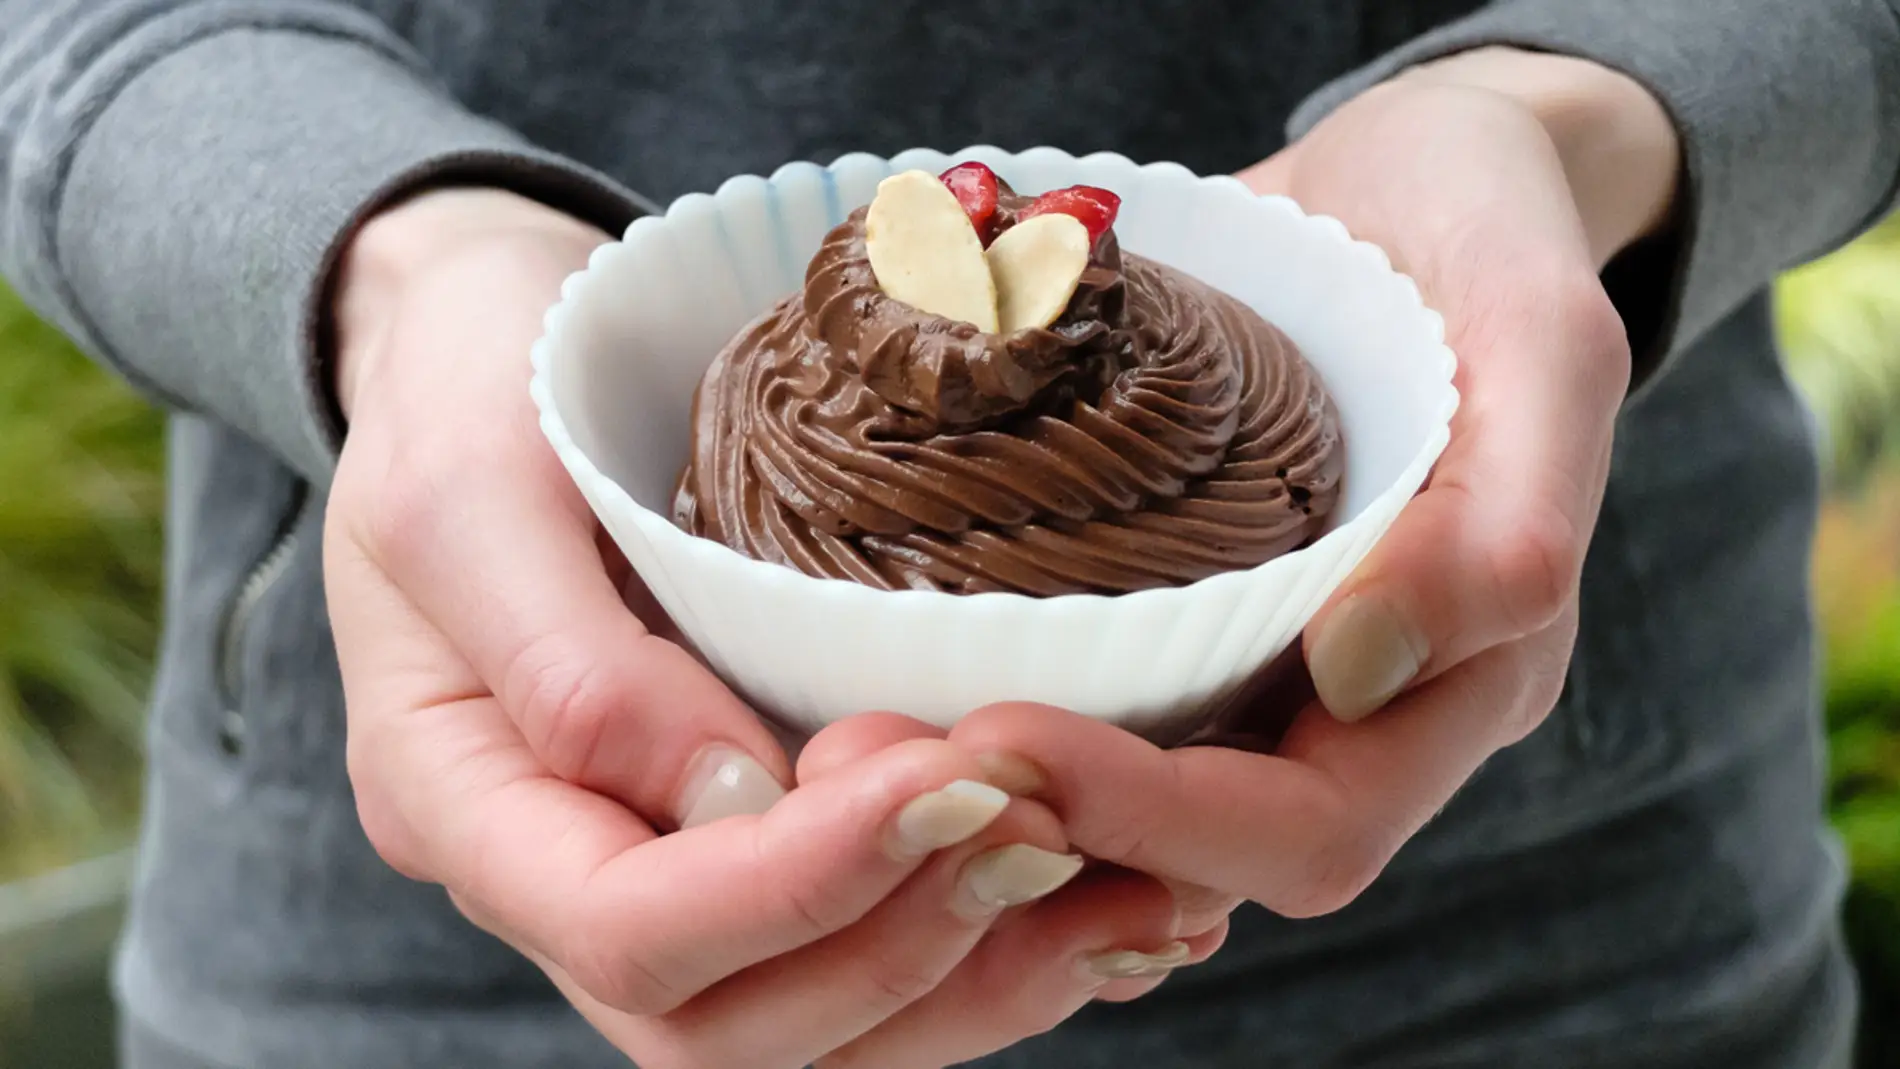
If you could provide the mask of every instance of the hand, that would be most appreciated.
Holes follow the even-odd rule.
[[[1463,399],[1448,448],[1422,494],[1308,628],[1304,651],[1320,700],[1299,714],[1272,756],[1210,746],[1164,752],[1122,732],[1062,711],[1021,705],[981,711],[957,725],[950,738],[979,755],[1009,753],[1039,766],[1071,842],[1089,854],[1143,871],[1247,897],[1293,917],[1329,912],[1351,901],[1488,756],[1536,728],[1557,699],[1575,638],[1581,566],[1608,476],[1612,429],[1631,371],[1624,328],[1597,279],[1604,260],[1665,218],[1677,169],[1675,135],[1657,102],[1624,77],[1577,60],[1486,51],[1420,70],[1348,103],[1300,142],[1242,176],[1262,192],[1285,193],[1384,247],[1446,317]]]
[[[920,738],[809,769],[805,784],[787,794],[789,763],[758,720],[696,660],[629,610],[622,592],[647,605],[539,432],[527,391],[527,353],[560,287],[606,236],[527,200],[493,190],[434,192],[378,216],[349,247],[335,293],[338,398],[351,424],[327,508],[324,575],[348,706],[350,771],[364,828],[383,857],[407,876],[443,884],[465,914],[536,961],[607,1038],[648,1069],[794,1068],[830,1054],[831,1064],[932,1067],[981,1055],[1060,1021],[1108,982],[1076,967],[1083,955],[1117,947],[1156,948],[1172,939],[1172,902],[1146,877],[1093,878],[1007,919],[1012,937],[978,943],[1006,908],[1048,895],[1076,870],[1052,814],[980,784],[981,767],[943,739]]]
[[[1113,865],[1097,865],[1047,903],[1018,916],[1005,918],[993,931],[996,940],[1036,939],[1043,912],[1061,906],[1079,911],[1124,896],[1137,894],[1168,903],[1173,914],[1167,937],[1176,941],[1155,953],[1119,949],[1087,954],[1082,958],[1095,1000],[1113,1002],[1132,1001],[1159,985],[1176,968],[1197,964],[1210,958],[1225,941],[1228,917],[1240,900],[1178,881],[1159,880]],[[798,781],[804,785],[892,747],[946,738],[945,730],[899,714],[873,713],[851,717],[830,726],[809,741],[799,758]],[[1023,798],[1047,793],[1049,786],[1040,768],[1005,752],[988,751],[978,760],[987,781]],[[850,1063],[881,1067],[897,1064],[866,1050],[867,1057]],[[836,1069],[844,1063],[823,1062],[820,1069]],[[1152,939],[1146,945],[1161,946]]]

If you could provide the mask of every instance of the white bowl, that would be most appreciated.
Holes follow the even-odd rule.
[[[1176,164],[1139,165],[1112,153],[1077,158],[1047,147],[1016,154],[981,146],[955,153],[911,149],[888,160],[863,154],[728,180],[715,194],[682,196],[663,216],[641,218],[567,283],[533,355],[533,392],[547,437],[613,538],[688,639],[731,686],[787,729],[808,733],[859,711],[897,711],[944,726],[976,707],[1003,700],[1042,701],[1108,720],[1153,738],[1176,740],[1288,645],[1419,489],[1444,446],[1458,398],[1441,320],[1376,246],[1352,240],[1338,221],[1304,214],[1290,199],[1256,196],[1233,178],[1196,176]],[[881,591],[749,559],[721,544],[687,535],[668,519],[675,481],[689,454],[692,394],[707,364],[740,328],[802,283],[806,262],[828,230],[871,197],[880,179],[907,168],[936,171],[969,158],[982,160],[1023,194],[1079,183],[1108,187],[1124,199],[1116,230],[1124,247],[1186,271],[1251,305],[1299,344],[1337,402],[1346,461],[1341,498],[1328,531],[1308,547],[1254,567],[1178,587],[1107,597]]]

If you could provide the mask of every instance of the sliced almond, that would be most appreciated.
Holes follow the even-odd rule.
[[[1052,213],[1027,219],[998,235],[987,251],[988,266],[998,295],[1000,332],[1009,333],[1026,328],[1047,327],[1058,319],[1071,301],[1089,259],[1090,241],[1086,226],[1071,215]]]
[[[996,291],[979,237],[955,195],[935,176],[918,169],[887,177],[880,184],[866,216],[866,245],[871,267],[881,290],[888,296],[924,312],[975,325],[980,331],[996,332],[998,324]]]

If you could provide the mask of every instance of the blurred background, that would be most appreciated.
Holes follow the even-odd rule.
[[[110,1065],[111,1038],[105,969],[130,867],[127,852],[138,813],[142,705],[154,652],[160,578],[162,478],[160,417],[0,290],[0,1069],[103,1069]],[[1830,498],[1821,521],[1813,574],[1827,653],[1825,682],[1832,757],[1831,811],[1854,865],[1846,918],[1867,996],[1860,1065],[1900,1068],[1900,223],[1890,223],[1857,243],[1780,281],[1777,305],[1790,368],[1825,427]]]

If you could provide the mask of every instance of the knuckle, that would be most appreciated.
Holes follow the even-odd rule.
[[[868,964],[864,976],[874,1002],[893,1009],[912,1003],[933,991],[943,978],[943,971],[926,962],[905,954],[881,956]]]
[[[1206,888],[1184,887],[1174,892],[1174,906],[1180,916],[1180,931],[1194,936],[1226,922],[1227,918],[1240,906],[1241,900],[1225,893]]]
[[[1541,696],[1545,688],[1538,687],[1532,695],[1510,707],[1500,727],[1501,743],[1506,746],[1514,745],[1525,740],[1541,726],[1555,706],[1556,693],[1562,689],[1560,685],[1551,689],[1550,699],[1546,700]]]
[[[1573,599],[1580,581],[1585,541],[1576,526],[1558,507],[1546,506],[1523,513],[1488,549],[1489,562],[1505,614],[1520,636],[1539,631],[1555,623]]]
[[[1288,891],[1283,901],[1271,904],[1274,911],[1293,919],[1308,919],[1334,913],[1355,901],[1380,874],[1396,849],[1390,835],[1368,828],[1338,835],[1321,846],[1314,854],[1303,881]]]
[[[803,934],[815,939],[839,930],[857,920],[862,911],[859,902],[845,890],[842,884],[830,879],[788,881],[783,894],[784,909],[791,922]],[[759,871],[770,871],[763,865]]]
[[[639,1017],[652,1017],[668,1013],[684,1004],[690,996],[667,981],[660,971],[645,962],[637,952],[603,946],[583,932],[569,937],[565,952],[557,958],[574,983],[599,1002],[620,1012]]]
[[[505,677],[504,692],[521,697],[512,704],[530,746],[555,774],[572,781],[584,779],[619,708],[615,689],[608,682],[603,667],[588,665],[570,653],[567,643],[559,635],[548,635],[528,644],[512,661]]]
[[[1066,821],[1086,820],[1086,825],[1072,828],[1072,836],[1077,845],[1098,859],[1143,871],[1157,867],[1147,862],[1151,851],[1149,844],[1160,841],[1163,833],[1159,826],[1165,810],[1173,809],[1176,801],[1184,796],[1180,781],[1181,767],[1179,761],[1167,760],[1162,767],[1165,771],[1152,792],[1145,791],[1128,798],[1129,804],[1111,804],[1096,813],[1063,813]]]
[[[371,748],[364,744],[360,732],[351,732],[346,747],[346,765],[354,796],[358,822],[372,848],[389,867],[410,880],[428,880],[416,837],[396,806],[387,797],[386,790],[376,773]]]
[[[394,574],[406,574],[422,565],[439,546],[441,483],[436,468],[420,457],[421,447],[400,452],[385,463],[369,483],[356,485],[343,500],[343,512],[352,515],[367,553]]]
[[[1567,675],[1567,664],[1561,660],[1532,667],[1530,690],[1521,705],[1523,726],[1523,732],[1527,734],[1542,722],[1555,707],[1563,692]]]
[[[1556,315],[1563,334],[1586,351],[1602,357],[1621,356],[1626,362],[1630,353],[1626,325],[1614,303],[1595,275],[1579,275],[1557,287]]]
[[[1507,702],[1508,712],[1501,729],[1505,746],[1524,740],[1542,724],[1561,699],[1565,688],[1575,642],[1575,614],[1571,611],[1556,629],[1524,645],[1530,647],[1522,654],[1521,691]]]
[[[1351,904],[1371,881],[1366,869],[1360,862],[1348,858],[1347,851],[1337,849],[1327,851],[1318,859],[1311,880],[1291,892],[1284,901],[1273,905],[1274,911],[1291,919],[1312,919],[1333,913]]]
[[[359,790],[357,805],[358,820],[373,850],[391,869],[411,880],[424,881],[428,878],[412,833],[405,823],[393,813],[391,807],[374,801]]]
[[[470,900],[462,895],[450,890],[448,897],[451,904],[465,919],[475,926],[499,938],[503,938],[498,925]]]
[[[1091,852],[1099,859],[1131,867],[1139,867],[1136,862],[1146,854],[1153,830],[1151,817],[1140,807],[1135,807],[1126,820],[1107,825],[1098,833],[1089,837]]]

